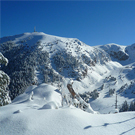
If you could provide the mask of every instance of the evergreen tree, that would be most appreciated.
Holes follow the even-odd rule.
[[[133,101],[130,103],[129,110],[130,111],[135,111],[135,101]]]
[[[125,100],[120,109],[119,112],[124,112],[129,110],[129,106],[126,100]]]
[[[2,71],[0,69],[0,106],[3,106],[9,103],[11,103],[11,100],[9,96],[9,92],[7,90],[7,86],[9,85],[10,81],[10,79],[8,75]],[[8,64],[8,60],[0,53],[0,64],[4,64],[7,65]]]

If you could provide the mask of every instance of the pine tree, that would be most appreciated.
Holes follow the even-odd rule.
[[[11,103],[11,100],[9,96],[9,92],[7,90],[7,86],[9,85],[10,81],[10,79],[8,75],[2,71],[0,69],[0,106],[3,106],[7,104]],[[8,60],[0,53],[0,64],[3,64],[7,65],[8,64]]]
[[[129,110],[130,111],[135,111],[135,101],[133,101],[130,103]]]
[[[120,109],[119,112],[124,112],[129,110],[129,106],[126,100],[125,100]]]

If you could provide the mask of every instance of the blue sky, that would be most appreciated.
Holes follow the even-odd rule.
[[[38,32],[43,32],[47,34],[65,37],[77,38],[87,44],[92,46],[95,45],[100,45],[110,43],[115,43],[123,45],[129,45],[135,42],[135,1],[129,1],[131,2],[125,1],[87,1],[83,2],[83,1],[43,1],[10,1],[12,2],[5,1],[1,1],[1,32],[0,37],[8,36],[13,35],[19,34],[27,32],[33,32],[35,25]]]

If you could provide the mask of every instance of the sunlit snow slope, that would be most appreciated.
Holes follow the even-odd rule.
[[[0,108],[0,134],[3,135],[86,135],[90,134],[95,135],[134,135],[135,129],[134,124],[135,126],[135,112],[131,112],[112,114],[93,114],[85,112],[79,109],[72,106],[68,107],[62,107],[60,106],[61,98],[60,94],[55,87],[45,84],[41,84],[43,85],[35,86],[35,85],[30,87],[26,90],[24,94],[21,95],[14,99],[12,104],[7,105]]]
[[[89,46],[77,39],[73,38],[66,38],[49,35],[42,32],[35,32],[31,33],[26,33],[18,35],[6,37],[1,38],[0,43],[1,41],[0,49],[3,54],[9,61],[8,67],[1,67],[11,78],[11,82],[9,87],[10,93],[12,100],[17,96],[25,92],[27,87],[33,85],[39,85],[45,83],[52,85],[57,88],[60,81],[62,86],[63,90],[67,91],[66,86],[62,84],[71,78],[75,81],[74,82],[73,87],[76,92],[80,94],[85,94],[81,96],[90,103],[93,109],[102,113],[108,113],[114,110],[115,106],[115,99],[117,93],[118,104],[118,108],[126,99],[129,103],[135,99],[135,50],[135,43],[130,46],[123,46],[112,43],[110,44],[98,46]],[[94,98],[90,94],[95,90],[98,96]],[[109,95],[109,90],[114,90],[113,94]]]

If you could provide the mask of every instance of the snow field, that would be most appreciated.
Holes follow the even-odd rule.
[[[46,84],[43,84],[39,86],[33,86],[28,88],[25,93],[19,96],[10,104],[6,106],[1,107],[0,114],[0,131],[2,135],[8,135],[6,134],[15,135],[41,135],[39,134],[46,135],[70,135],[68,134],[77,135],[86,135],[90,134],[95,135],[110,135],[127,134],[134,135],[135,130],[134,126],[135,122],[135,112],[131,112],[112,114],[93,114],[85,112],[79,109],[72,106],[70,107],[61,107],[60,104],[61,101],[59,93],[57,93],[55,87],[50,86]],[[29,96],[32,91],[33,91],[33,100],[28,100]],[[56,109],[53,105],[55,104],[59,105]],[[44,106],[49,104],[49,108]]]

